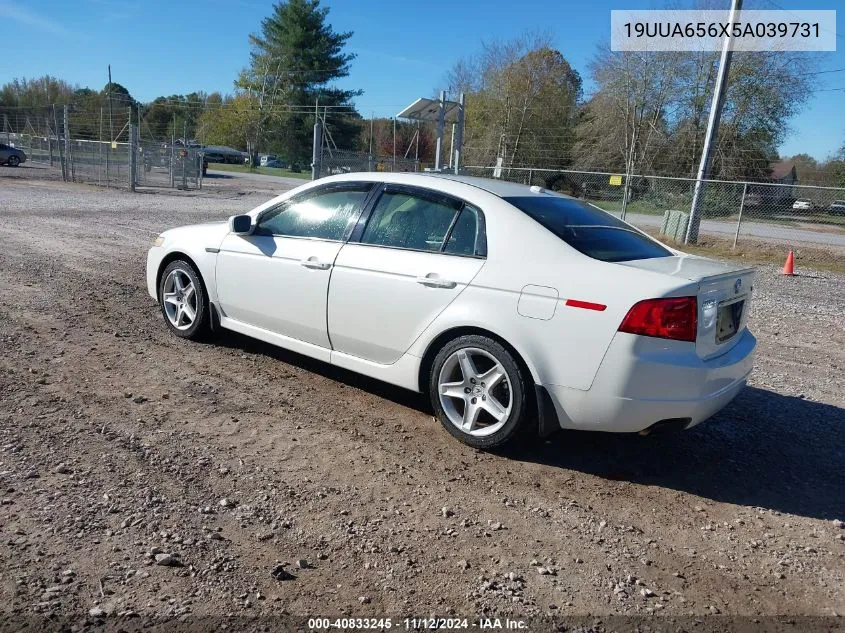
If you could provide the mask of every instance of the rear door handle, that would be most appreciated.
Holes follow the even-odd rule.
[[[448,289],[455,288],[457,284],[455,281],[448,280],[430,276],[425,276],[416,278],[416,282],[427,287]]]
[[[311,257],[307,259],[301,260],[300,264],[304,267],[311,269],[322,270],[327,270],[331,267],[331,263],[320,262],[316,257]]]

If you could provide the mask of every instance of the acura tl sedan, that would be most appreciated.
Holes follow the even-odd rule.
[[[592,205],[539,188],[494,180],[446,175],[355,173],[324,178],[304,185],[227,221],[171,229],[158,236],[147,257],[148,293],[159,302],[167,327],[177,336],[194,339],[222,327],[429,396],[437,417],[450,434],[479,449],[502,445],[524,431],[546,435],[559,428],[644,433],[663,427],[689,428],[712,416],[737,396],[751,372],[756,339],[746,328],[754,271],[678,252]]]

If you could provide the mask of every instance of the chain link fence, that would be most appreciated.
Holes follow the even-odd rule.
[[[332,149],[323,147],[318,172],[318,177],[347,173],[368,171],[379,172],[415,172],[422,171],[421,163],[417,160],[390,156],[381,157],[365,152]]]
[[[814,259],[845,265],[845,188],[820,187],[793,183],[769,183],[708,180],[703,182],[699,235],[736,248],[737,244],[763,242],[783,245],[790,248],[811,248]],[[540,186],[577,197],[618,216],[641,229],[658,233],[671,240],[683,242],[696,183],[695,179],[547,169],[484,167],[474,166],[461,170],[468,175],[502,179]],[[680,214],[680,222],[668,233],[665,224],[669,210]]]
[[[190,146],[172,140],[168,143],[141,139],[128,111],[120,118],[115,116],[111,119],[86,113],[63,112],[42,122],[43,132],[39,133],[34,129],[25,133],[4,133],[3,140],[8,144],[24,151],[28,161],[49,166],[66,181],[134,189],[138,187],[160,187],[184,189],[201,189],[206,164],[202,148]]]

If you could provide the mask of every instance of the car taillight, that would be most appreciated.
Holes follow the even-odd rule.
[[[677,298],[650,299],[638,302],[629,311],[619,327],[619,331],[639,335],[676,340],[695,342],[697,330],[697,297],[682,297]]]

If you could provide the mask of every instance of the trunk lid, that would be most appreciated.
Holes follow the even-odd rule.
[[[754,278],[754,270],[732,264],[689,255],[676,256],[619,262],[623,265],[669,276],[695,284],[698,309],[698,328],[696,344],[696,352],[700,358],[711,358],[727,352],[738,342],[747,324]]]

